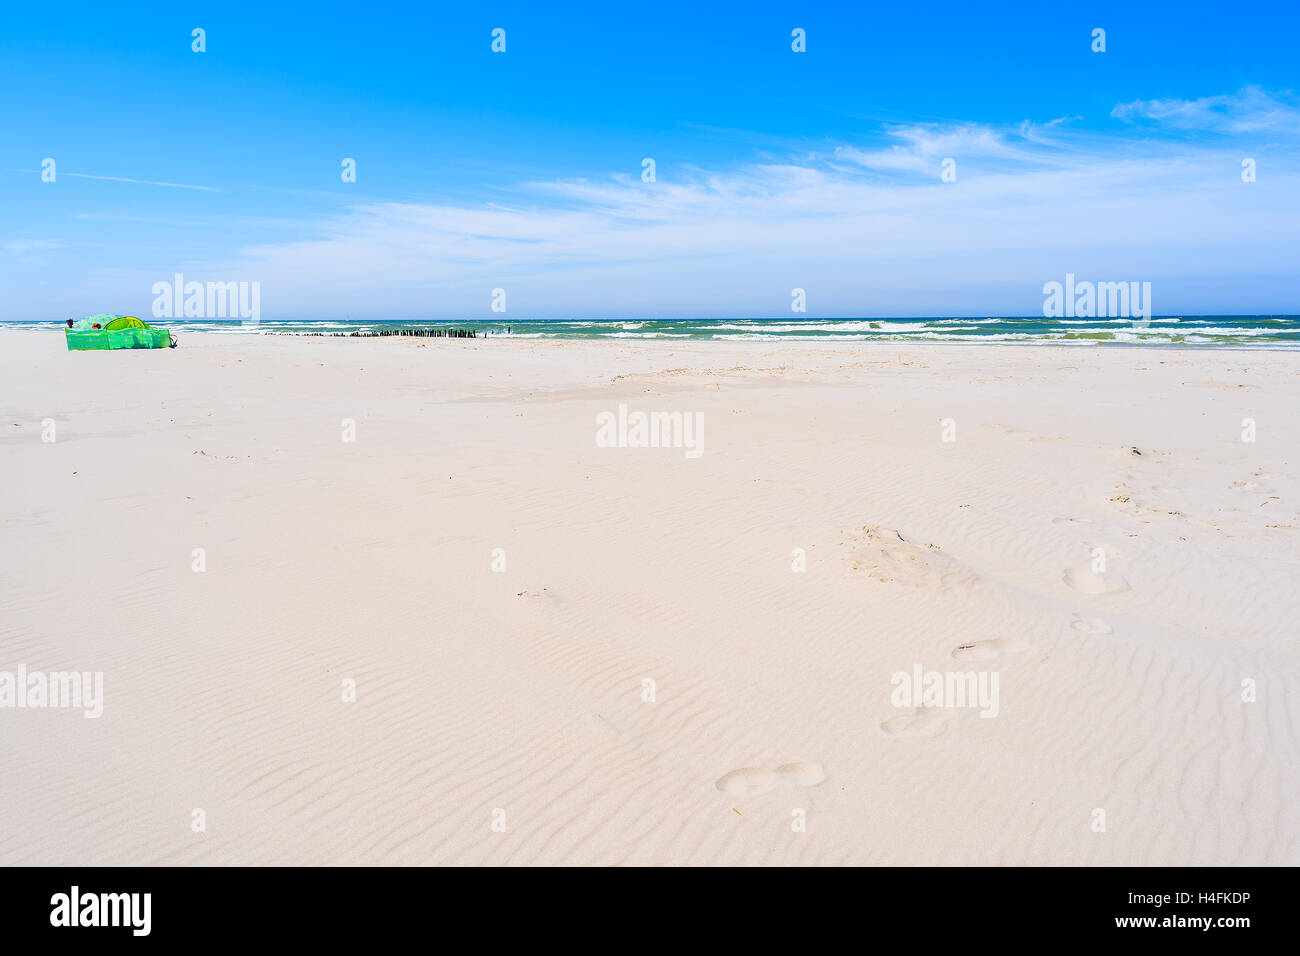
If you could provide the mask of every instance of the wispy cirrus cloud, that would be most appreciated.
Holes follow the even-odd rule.
[[[935,172],[944,158],[960,156],[964,159],[1000,159],[1019,162],[1024,158],[1024,150],[1017,134],[1000,132],[990,127],[971,123],[952,125],[923,125],[890,127],[887,134],[897,142],[880,148],[866,149],[853,146],[839,146],[834,151],[834,157],[868,169],[883,171]]]
[[[1069,271],[1130,278],[1295,270],[1288,250],[1300,240],[1300,199],[1292,192],[1268,184],[1241,184],[1238,153],[1204,149],[1118,151],[1108,142],[1095,151],[1044,147],[1044,162],[1027,144],[1016,145],[1010,162],[984,163],[954,184],[941,183],[935,166],[905,166],[909,181],[886,180],[843,164],[841,154],[820,162],[754,165],[646,184],[634,177],[532,184],[516,206],[484,207],[386,203],[352,207],[300,242],[247,249],[243,264],[229,263],[224,272],[262,278],[267,301],[312,299],[358,312],[377,299],[403,315],[486,315],[489,288],[509,289],[512,314],[536,316],[583,315],[779,314],[787,309],[791,287],[808,288],[812,309],[824,314],[968,313],[998,308],[992,301],[1020,301],[1025,313],[1041,306],[1041,282]],[[940,146],[973,141],[962,129]],[[1171,285],[1156,286],[1172,307]],[[1007,155],[990,146],[985,158]]]
[[[298,226],[296,240],[247,246],[220,260],[166,265],[193,278],[260,280],[266,316],[367,314],[439,317],[487,316],[491,289],[508,290],[511,316],[770,315],[788,311],[792,287],[807,289],[810,311],[821,315],[922,314],[1037,310],[1043,281],[1072,272],[1109,278],[1157,280],[1158,309],[1196,309],[1194,293],[1180,303],[1178,289],[1203,289],[1204,276],[1296,276],[1293,250],[1300,241],[1300,193],[1287,185],[1300,177],[1300,158],[1285,152],[1261,159],[1259,180],[1246,186],[1239,176],[1243,150],[1231,128],[1210,140],[1191,141],[1181,132],[1189,114],[1175,110],[1174,135],[1149,133],[1138,139],[1110,130],[1088,129],[1070,117],[1003,127],[973,123],[889,126],[873,142],[837,144],[818,153],[794,152],[785,160],[711,169],[659,167],[659,181],[648,184],[635,175],[525,183],[505,193],[510,201],[479,204],[366,202]],[[120,274],[104,279],[134,289],[143,301],[122,308],[148,308],[147,292],[158,274]],[[941,182],[940,162],[950,156],[957,160],[957,183]],[[1281,284],[1290,308],[1300,310],[1295,281]]]
[[[52,250],[63,247],[66,243],[61,240],[37,238],[21,238],[0,243],[0,252],[10,255],[21,255]]]
[[[38,238],[19,238],[0,243],[0,255],[10,258],[18,264],[26,266],[41,262],[44,256],[49,253],[66,247],[67,243],[61,239]]]
[[[90,180],[191,190],[214,192],[221,192],[220,188],[211,186],[177,183],[116,176],[110,176],[72,172],[59,169],[56,172],[57,177],[67,177]],[[5,168],[6,172],[30,173],[34,175],[40,175],[43,170]]]
[[[1264,132],[1300,134],[1300,104],[1288,93],[1271,93],[1256,86],[1247,86],[1233,93],[1202,97],[1195,99],[1166,99],[1138,100],[1117,105],[1112,111],[1111,116],[1129,123],[1150,123],[1182,130],[1191,130],[1225,134],[1246,134]]]

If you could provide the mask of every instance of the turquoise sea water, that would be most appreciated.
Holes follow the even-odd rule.
[[[1124,319],[1050,319],[1038,317],[942,317],[926,318],[792,319],[552,320],[326,320],[262,321],[256,324],[232,320],[145,320],[178,333],[332,334],[418,328],[473,329],[480,335],[510,335],[517,338],[591,339],[767,340],[862,341],[1033,342],[1091,345],[1243,346],[1273,348],[1300,348],[1300,316],[1158,316],[1145,323]],[[8,322],[1,327],[60,329],[58,323]]]

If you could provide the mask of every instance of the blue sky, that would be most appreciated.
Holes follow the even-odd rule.
[[[1008,4],[993,12],[971,4],[746,4],[720,11],[703,4],[320,4],[305,12],[255,4],[5,5],[0,21],[0,283],[0,319],[47,319],[104,311],[149,315],[153,284],[181,271],[189,281],[260,281],[263,317],[489,318],[492,289],[507,289],[509,317],[788,316],[791,288],[806,288],[809,316],[1032,314],[1041,310],[1043,284],[1072,272],[1084,279],[1152,281],[1156,313],[1300,312],[1300,98],[1296,97],[1300,11],[1292,4]],[[340,161],[357,160],[357,182],[341,182]],[[491,30],[506,29],[506,53],[491,53]],[[807,53],[791,51],[793,28],[807,31]],[[1242,159],[1256,160],[1257,182],[1241,182]],[[191,52],[193,28],[206,30],[207,52]],[[1106,53],[1090,51],[1095,27],[1106,29]],[[656,182],[642,182],[642,158],[656,160]],[[56,182],[40,181],[44,158],[56,160]],[[956,161],[956,183],[939,178],[947,158]]]

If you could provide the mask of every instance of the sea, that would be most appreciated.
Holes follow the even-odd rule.
[[[270,320],[208,319],[144,320],[177,333],[336,335],[431,328],[473,330],[480,336],[549,339],[583,339],[774,340],[996,343],[1057,343],[1065,345],[1145,345],[1276,348],[1300,348],[1300,316],[1292,315],[1153,316],[1150,320],[1110,319],[1063,319],[1036,317],[768,318],[736,319],[483,319],[449,320],[414,319]],[[62,328],[60,322],[1,322],[3,328]]]

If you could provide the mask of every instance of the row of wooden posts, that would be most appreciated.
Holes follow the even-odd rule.
[[[338,337],[387,337],[391,336],[477,338],[477,330],[457,329],[443,329],[429,328],[423,329],[359,330],[348,333],[338,332],[288,333],[283,334],[299,334],[315,336]],[[507,329],[507,334],[512,330]]]

